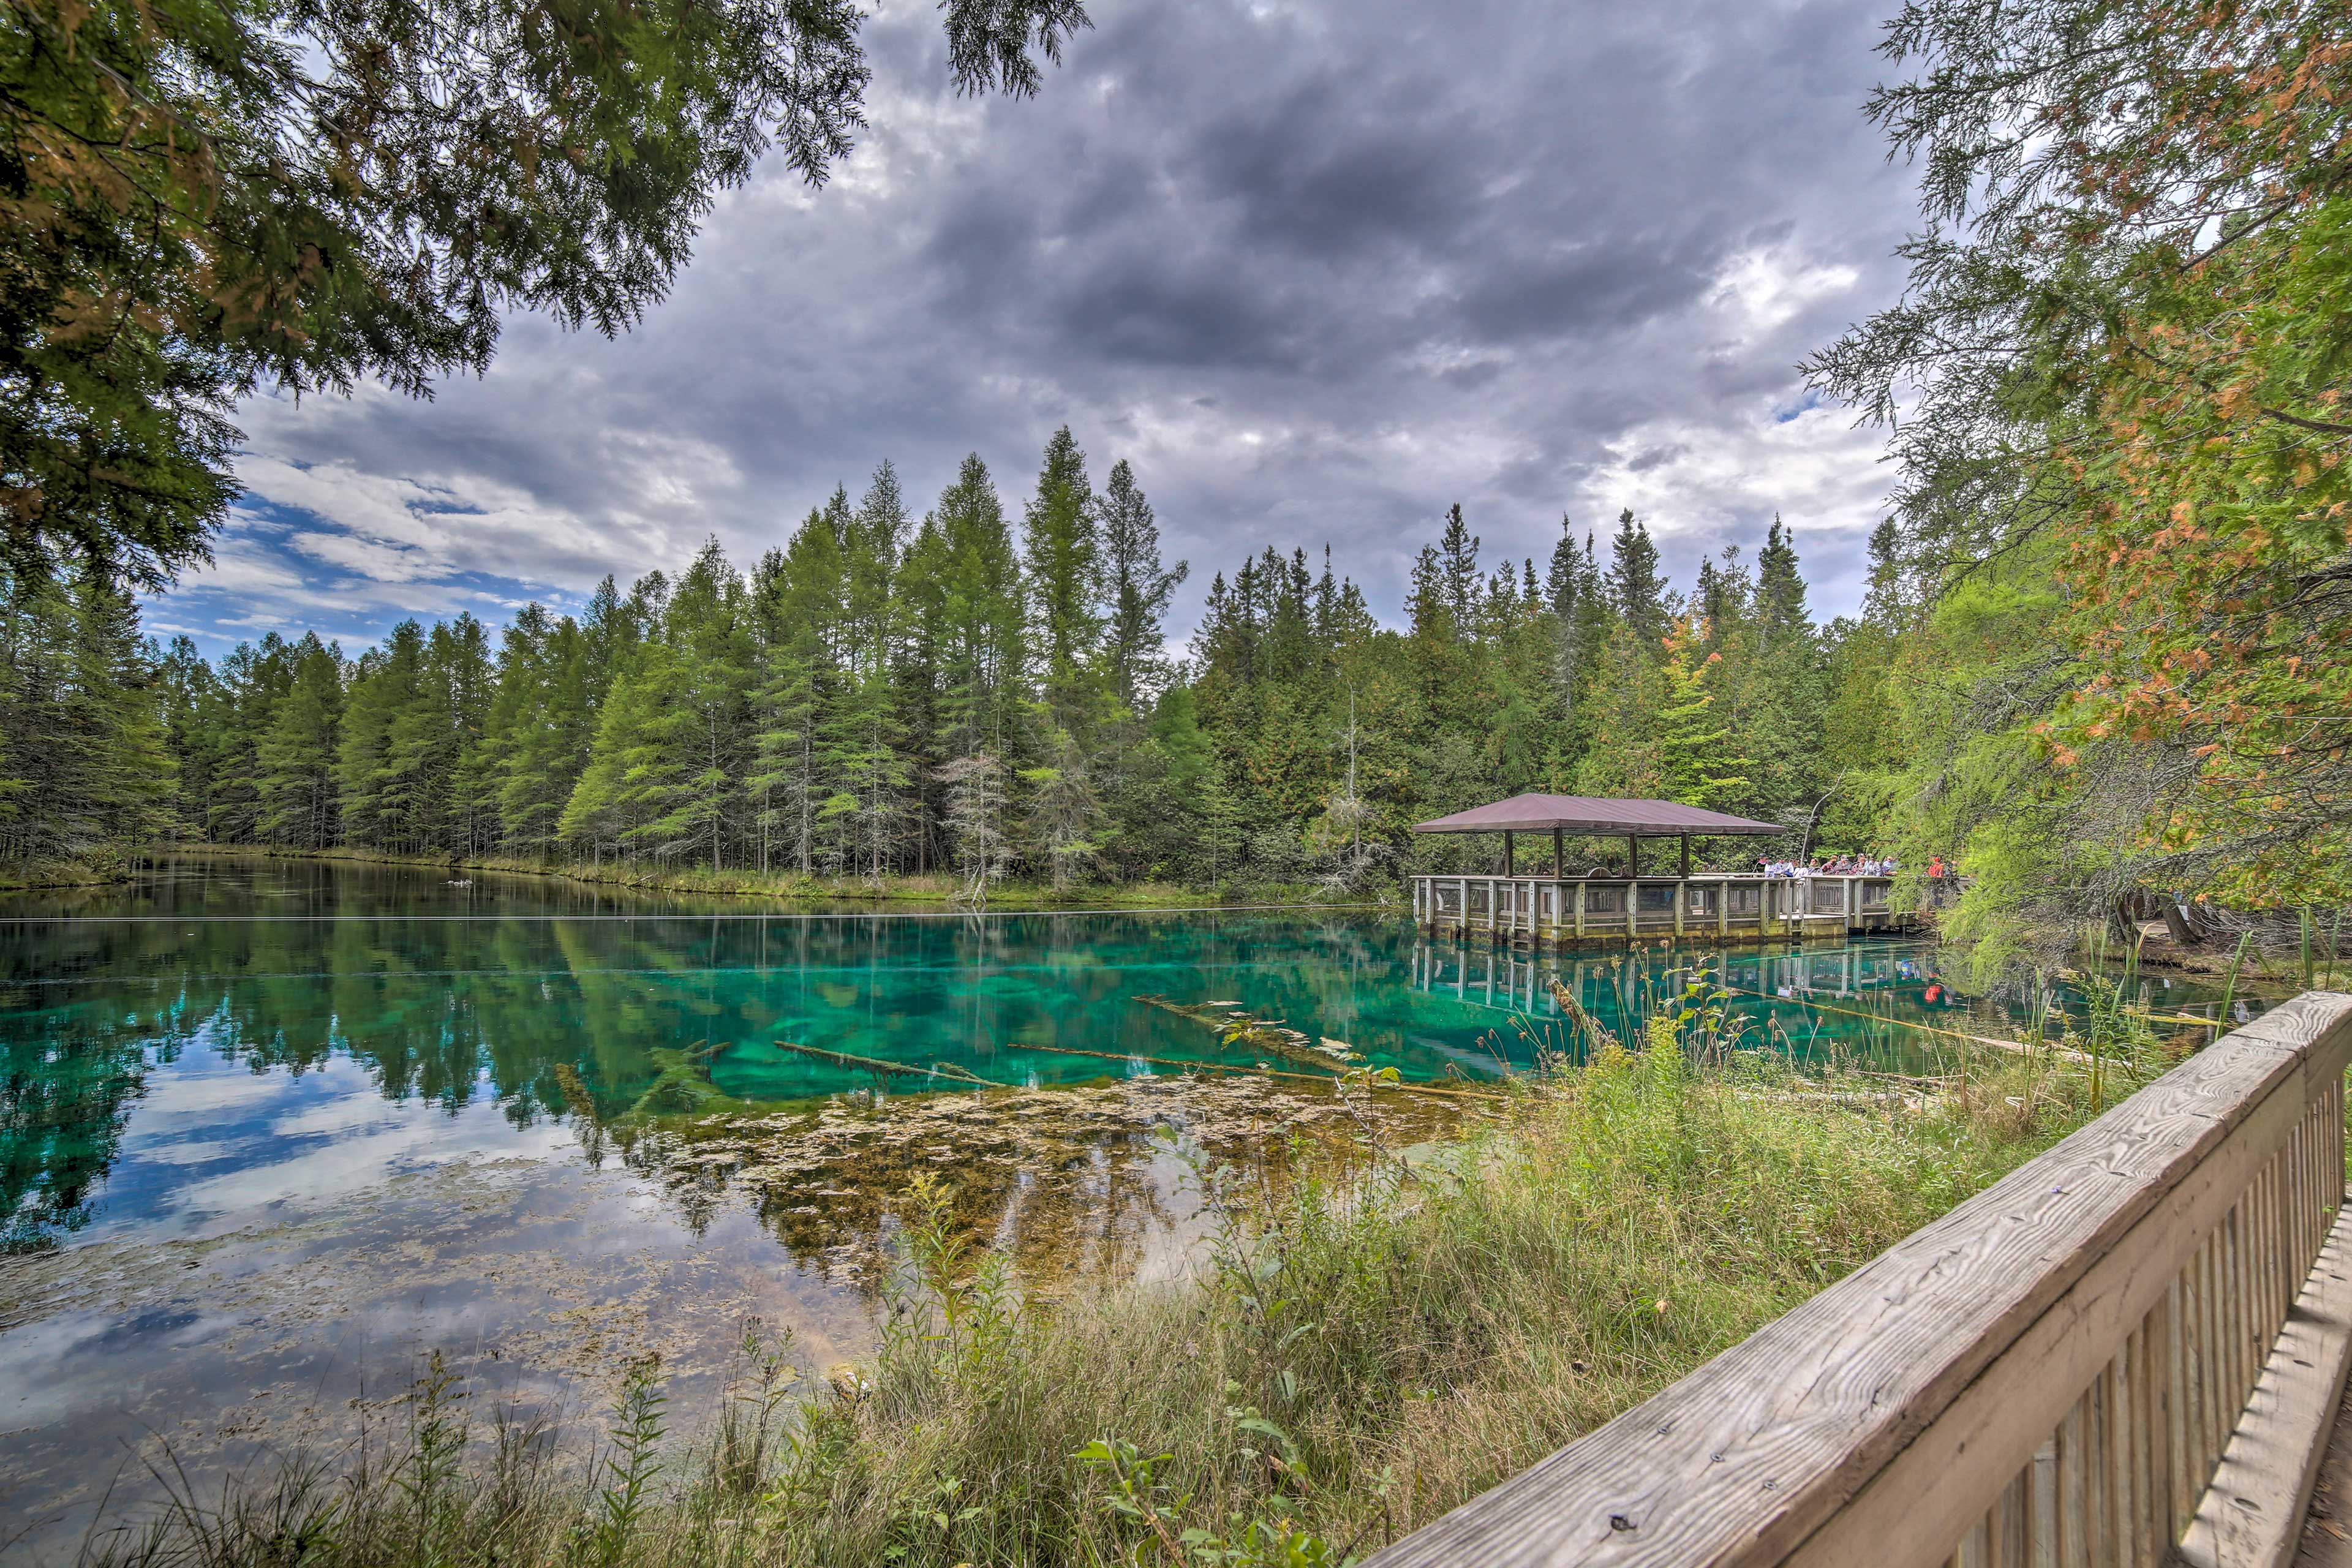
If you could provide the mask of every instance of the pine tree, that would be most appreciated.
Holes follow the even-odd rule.
[[[840,858],[878,885],[889,863],[913,775],[913,762],[902,747],[904,730],[895,712],[897,691],[887,668],[852,676],[823,726],[821,749],[832,790],[819,812],[823,826],[838,838]]]
[[[1644,524],[1637,521],[1630,507],[1621,513],[1619,531],[1612,541],[1612,559],[1607,574],[1607,585],[1612,609],[1638,638],[1655,644],[1663,638],[1671,611],[1667,591],[1659,569],[1660,554]]]
[[[480,735],[491,689],[487,632],[474,616],[462,613],[452,622],[438,623],[426,634],[412,621],[394,630],[394,658],[383,671],[390,712],[373,750],[370,804],[385,837],[385,847],[408,854],[467,855],[484,802],[460,772],[460,763]]]
[[[910,532],[910,521],[894,468],[887,460],[877,468],[866,491],[848,521],[842,542],[844,589],[844,647],[847,668],[860,679],[889,670],[898,631],[899,612],[894,599],[895,580]]]
[[[1755,806],[1766,813],[1808,813],[1826,786],[1818,765],[1826,695],[1820,638],[1810,614],[1793,538],[1776,514],[1756,562],[1753,710],[1747,747],[1754,761]]]
[[[1545,763],[1545,773],[1557,785],[1571,782],[1585,747],[1587,696],[1597,679],[1600,653],[1610,631],[1611,612],[1591,535],[1580,548],[1570,519],[1563,514],[1560,537],[1551,554],[1545,584],[1545,605],[1549,616],[1552,689],[1558,708],[1559,726]]]
[[[758,867],[763,871],[771,869],[780,848],[804,876],[813,872],[817,849],[821,800],[818,793],[816,727],[818,722],[820,666],[808,639],[793,636],[761,647],[757,656],[758,684],[751,694],[753,763],[741,785],[747,797],[755,804]]]
[[[604,580],[582,623],[582,686],[593,699],[593,728],[580,761],[578,776],[557,823],[558,838],[577,849],[584,848],[593,865],[601,865],[607,847],[618,857],[633,844],[630,835],[645,819],[627,780],[628,749],[661,699],[658,676],[644,668],[660,658],[656,637],[671,595],[667,575],[656,570],[635,581],[627,595],[618,595],[612,579]]]
[[[1605,797],[1655,798],[1662,774],[1659,717],[1670,697],[1661,645],[1641,635],[1632,620],[1616,618],[1601,652],[1594,694],[1589,706],[1591,740],[1580,762],[1575,781],[1575,793]]]
[[[1074,880],[1093,863],[1100,849],[1104,814],[1093,788],[1087,755],[1067,730],[1051,728],[1042,749],[1048,762],[1023,771],[1021,777],[1031,788],[1028,827],[1055,892],[1066,891]]]
[[[1455,626],[1466,627],[1471,624],[1482,576],[1478,562],[1479,538],[1469,532],[1459,502],[1451,506],[1435,552],[1438,590]]]
[[[0,845],[26,873],[38,867],[113,862],[162,831],[169,820],[173,769],[165,747],[164,720],[152,655],[138,635],[135,605],[99,575],[80,571],[65,578],[37,572],[0,574],[0,734],[8,742],[0,763]]]
[[[1680,798],[1751,814],[1822,819],[1824,838],[1874,842],[1904,755],[1885,718],[1920,617],[1891,526],[1874,537],[1872,595],[1862,618],[1815,628],[1792,540],[1776,518],[1751,570],[1735,547],[1702,563],[1685,614],[1645,527],[1625,511],[1607,559],[1565,521],[1544,571],[1533,558],[1482,565],[1459,505],[1413,564],[1408,629],[1383,628],[1331,553],[1263,546],[1212,579],[1184,665],[1160,657],[1161,619],[1185,568],[1162,566],[1155,519],[1125,462],[1096,501],[1066,429],[1050,446],[1021,546],[977,455],[913,529],[887,463],[856,503],[838,488],[743,580],[712,542],[677,580],[651,572],[625,595],[607,578],[574,620],[527,605],[498,642],[470,616],[400,626],[350,663],[320,640],[268,635],[208,666],[190,645],[120,651],[136,619],[60,582],[5,581],[6,665],[0,668],[0,833],[10,855],[53,856],[106,836],[70,825],[83,794],[124,822],[232,843],[365,847],[408,854],[508,854],[885,877],[952,864],[971,898],[1017,868],[1063,888],[1087,876],[1291,881],[1324,870],[1351,885],[1390,855],[1425,866],[1477,864],[1478,847],[1411,838],[1409,824],[1472,801],[1537,787]],[[170,755],[160,808],[109,761],[152,742]]]
[[[1147,691],[1164,679],[1161,623],[1177,587],[1186,580],[1190,563],[1181,561],[1163,571],[1159,531],[1152,508],[1135,481],[1130,463],[1122,458],[1110,470],[1101,505],[1104,597],[1107,605],[1108,654],[1114,692],[1129,711],[1139,711]]]
[[[588,658],[582,629],[571,617],[552,618],[543,607],[534,603],[524,607],[502,638],[493,705],[486,723],[484,769],[489,776],[502,845],[510,853],[546,857],[560,842],[558,824],[578,778],[593,731],[593,708],[586,691]],[[610,595],[612,585],[608,578],[601,592]]]
[[[599,715],[587,763],[564,805],[556,826],[560,838],[577,851],[583,847],[592,864],[601,867],[608,846],[618,858],[644,817],[629,790],[632,747],[661,702],[658,671],[647,668],[663,658],[657,644],[650,640],[635,646],[621,661]]]
[[[810,513],[782,551],[768,552],[755,575],[751,592],[757,679],[751,712],[752,764],[742,784],[747,797],[757,802],[758,860],[764,870],[781,845],[803,876],[814,873],[831,843],[837,868],[841,824],[824,816],[832,795],[825,731],[835,721],[843,683],[840,651],[850,644],[848,568],[844,554],[844,529],[849,519],[845,495],[836,493],[837,507]]]
[[[1025,671],[1023,583],[1010,531],[985,464],[975,454],[965,458],[956,480],[941,496],[919,573],[932,584],[937,599],[937,634],[942,755],[963,756],[992,749],[1001,753],[1016,726]]]
[[[200,840],[205,836],[214,785],[214,763],[223,699],[220,683],[190,637],[175,635],[158,667],[157,684],[165,726],[165,747],[176,763],[170,837]],[[0,749],[0,774],[5,774],[5,751]],[[0,731],[0,748],[5,748],[6,733]]]
[[[832,789],[819,815],[843,845],[843,858],[877,885],[889,864],[913,774],[905,726],[898,716],[898,656],[901,614],[892,593],[907,531],[907,520],[894,469],[883,464],[844,538],[845,660],[829,713],[819,725],[820,750]]]
[[[446,751],[448,777],[441,840],[436,847],[456,858],[469,859],[495,848],[499,840],[499,754],[488,742],[488,720],[495,694],[495,679],[487,628],[469,613],[461,612],[456,620],[437,626],[429,644],[439,679],[448,687],[450,731]]]
[[[120,856],[137,849],[162,832],[167,821],[173,770],[166,746],[151,646],[140,637],[137,606],[130,595],[95,574],[84,574],[77,584],[80,679],[103,752],[103,761],[87,784],[92,824],[110,853]]]
[[[594,723],[620,668],[650,629],[653,613],[651,604],[657,592],[666,595],[667,585],[658,571],[635,586],[625,600],[618,593],[614,579],[609,575],[603,579],[578,622],[581,638],[577,679],[567,679],[590,722],[590,735],[580,737],[580,747],[572,765],[574,774],[584,768]]]
[[[289,649],[290,679],[256,750],[259,805],[257,831],[263,842],[310,851],[335,845],[339,827],[333,769],[343,697],[343,663],[339,650],[321,644],[315,634],[308,634]]]
[[[658,858],[725,868],[735,834],[732,814],[744,768],[753,647],[742,579],[712,539],[679,580],[659,629],[632,675],[641,693],[626,710],[627,722],[615,737],[625,768],[616,796],[621,808],[635,819],[621,837]]]
[[[284,641],[275,631],[265,634],[258,643],[240,643],[220,660],[209,702],[193,724],[194,748],[208,782],[204,836],[219,844],[257,843],[259,811],[257,747],[288,678]]]
[[[1458,504],[1449,511],[1443,548],[1424,545],[1412,568],[1407,607],[1410,619],[1410,648],[1429,731],[1448,733],[1468,721],[1478,702],[1474,595],[1477,587],[1476,538],[1468,534]]]
[[[407,837],[414,815],[406,807],[415,785],[404,778],[394,732],[405,724],[413,736],[421,702],[425,646],[423,628],[413,619],[397,625],[383,647],[367,650],[359,660],[349,687],[338,744],[336,772],[347,841],[362,847],[411,851],[418,847]]]
[[[1832,851],[1867,852],[1889,815],[1900,775],[1912,761],[1911,727],[1897,691],[1898,667],[1916,616],[1894,520],[1886,519],[1874,529],[1869,542],[1869,586],[1860,618],[1833,623],[1822,668],[1823,701],[1817,765],[1822,784],[1815,843]]]
[[[1035,616],[1044,695],[1056,722],[1066,727],[1083,722],[1088,704],[1089,668],[1103,626],[1096,609],[1102,551],[1096,501],[1085,469],[1085,457],[1066,425],[1055,431],[1046,447],[1034,496],[1025,507],[1024,550],[1026,594]]]
[[[1607,626],[1581,709],[1585,718],[1573,779],[1579,794],[1644,797],[1654,793],[1661,774],[1659,714],[1669,696],[1664,668],[1667,655],[1664,645],[1672,605],[1658,567],[1659,554],[1645,528],[1629,509],[1622,511],[1601,585],[1608,607]]]

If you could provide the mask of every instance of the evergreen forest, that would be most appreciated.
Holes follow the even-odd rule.
[[[1751,554],[1728,548],[1677,589],[1643,523],[1629,510],[1599,537],[1565,523],[1547,559],[1489,560],[1458,506],[1418,554],[1402,628],[1382,625],[1330,552],[1268,550],[1213,576],[1190,647],[1170,649],[1162,626],[1188,564],[1164,561],[1154,510],[1126,461],[1096,484],[1069,430],[1055,433],[1026,498],[1009,503],[978,456],[919,518],[887,463],[856,499],[841,489],[746,569],[712,543],[678,570],[603,585],[572,616],[532,604],[496,632],[470,616],[400,626],[356,656],[312,634],[268,636],[209,664],[184,637],[162,649],[138,640],[128,606],[96,588],[24,595],[10,608],[7,716],[17,858],[58,860],[142,838],[446,859],[834,879],[950,878],[969,893],[1009,877],[1047,885],[1146,881],[1218,889],[1313,883],[1363,893],[1409,864],[1484,864],[1496,845],[1410,836],[1411,822],[1523,790],[1662,797],[1788,821],[1819,849],[1873,847],[1890,771],[1880,689],[1902,611],[1890,557],[1863,617],[1815,623],[1792,534],[1776,520]]]

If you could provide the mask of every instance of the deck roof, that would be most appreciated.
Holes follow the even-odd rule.
[[[1543,794],[1528,794],[1413,825],[1418,833],[1462,833],[1555,830],[1587,836],[1775,836],[1790,830],[1785,826],[1662,800],[1590,797]]]

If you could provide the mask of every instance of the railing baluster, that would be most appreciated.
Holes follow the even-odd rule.
[[[2213,1342],[2211,1245],[2210,1237],[2192,1258],[2189,1269],[2189,1328],[2188,1344],[2192,1397],[2195,1468],[2200,1488],[2210,1475],[2220,1451],[2221,1430],[2218,1426],[2219,1407],[2212,1375],[2212,1345]]]
[[[2129,1345],[2119,1349],[2105,1373],[2112,1425],[2110,1436],[2110,1469],[2112,1534],[2117,1563],[2137,1562],[2141,1536],[2137,1522],[2137,1492],[2134,1483],[2134,1457],[2137,1449],[2135,1392],[2129,1378]]]
[[[2197,1498],[2202,1490],[2202,1479],[2192,1479],[2192,1461],[2188,1435],[2189,1403],[2187,1393],[2188,1367],[2185,1343],[2185,1310],[2180,1280],[2177,1276],[2169,1286],[2162,1306],[2162,1333],[2157,1348],[2164,1393],[2164,1433],[2165,1455],[2163,1492],[2168,1533],[2176,1540],[2193,1516]]]
[[[2135,1561],[2137,1533],[2133,1525],[2133,1495],[2130,1486],[2129,1456],[2132,1436],[2123,1368],[2123,1356],[2120,1348],[2103,1377],[2107,1415],[2106,1435],[2107,1521],[2108,1562],[2120,1567]]]
[[[2254,1364],[2251,1351],[2256,1342],[2254,1325],[2253,1284],[2255,1277],[2251,1242],[2251,1219],[2253,1205],[2251,1190],[2241,1201],[2231,1215],[2231,1282],[2233,1316],[2230,1353],[2231,1372],[2231,1395],[2234,1403],[2246,1399],[2252,1384],[2248,1370]]]
[[[2132,1334],[2129,1345],[2135,1421],[2132,1459],[2135,1510],[2134,1537],[2139,1553],[2151,1553],[2170,1538],[2169,1510],[2165,1495],[2169,1481],[2162,1462],[2163,1408],[2160,1383],[2156,1374],[2154,1321],[2157,1315],[2153,1310]]]
[[[2056,1520],[2056,1559],[2059,1568],[2092,1568],[2094,1535],[2089,1527],[2089,1514],[2095,1497],[2085,1460],[2090,1426],[2090,1395],[2086,1394],[2069,1410],[2056,1435],[2057,1471],[2053,1500]]]
[[[2032,1466],[2029,1462],[2005,1488],[1993,1511],[1990,1537],[1998,1568],[2032,1568],[2030,1547],[2032,1521]]]
[[[2020,1558],[2029,1568],[2058,1568],[2061,1540],[2057,1439],[2054,1436],[2037,1452],[2026,1474],[2025,1499],[2030,1505],[2024,1546]]]
[[[2176,1276],[2170,1291],[2169,1384],[2172,1410],[2170,1446],[2173,1482],[2173,1534],[2176,1541],[2187,1527],[2210,1480],[2211,1472],[2203,1460],[2198,1400],[2195,1388],[2195,1301],[2188,1268]]]

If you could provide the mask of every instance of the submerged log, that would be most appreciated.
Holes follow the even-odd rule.
[[[1319,1045],[1303,1032],[1288,1027],[1283,1019],[1259,1019],[1238,1010],[1240,1004],[1230,1002],[1184,1004],[1159,994],[1139,994],[1132,1000],[1170,1012],[1219,1032],[1223,1044],[1243,1044],[1298,1065],[1318,1068],[1355,1066],[1361,1060],[1357,1052],[1339,1042],[1327,1040]]]
[[[1339,1077],[1286,1071],[1261,1066],[1244,1067],[1220,1063],[1164,1058],[1081,1048],[1020,1043],[1009,1048],[1037,1051],[1121,1062],[1137,1062],[1190,1071],[1198,1071],[1324,1084],[1339,1083]],[[1451,1089],[1401,1080],[1372,1085],[1374,1089],[1457,1099],[1504,1100],[1507,1096],[1486,1091]]]
[[[941,1078],[987,1087],[1005,1087],[957,1066],[935,1062],[927,1066],[918,1066],[819,1047],[780,1038],[772,1042],[779,1047],[838,1064],[888,1074],[925,1078]]]

